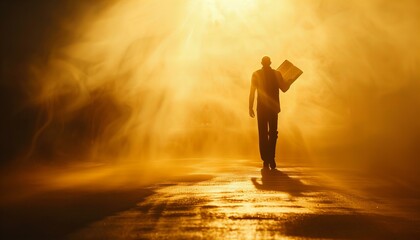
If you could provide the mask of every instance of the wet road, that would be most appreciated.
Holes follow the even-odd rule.
[[[152,193],[130,208],[105,217],[71,233],[68,237],[72,239],[281,239],[325,238],[340,239],[344,238],[365,239],[419,239],[420,235],[420,197],[418,190],[397,181],[379,178],[374,180],[356,172],[289,165],[280,166],[279,171],[264,172],[259,169],[257,163],[253,163],[248,160],[229,160],[221,170],[220,165],[211,167],[211,161],[191,167],[189,174],[175,177],[147,187]]]

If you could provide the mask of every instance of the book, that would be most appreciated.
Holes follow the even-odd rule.
[[[277,68],[278,73],[282,74],[280,75],[282,76],[278,76],[278,80],[282,82],[279,83],[280,87],[282,85],[286,85],[287,90],[290,86],[303,72],[303,71],[291,63],[290,61],[286,60]]]

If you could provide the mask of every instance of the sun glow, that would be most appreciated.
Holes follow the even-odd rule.
[[[208,11],[210,19],[214,21],[221,21],[226,20],[227,16],[232,15],[242,15],[254,8],[256,4],[255,0],[206,0],[202,1],[203,7]]]
[[[268,54],[273,60],[272,66],[276,67],[287,58],[305,72],[287,93],[281,95],[282,114],[279,120],[279,158],[304,159],[341,154],[348,156],[345,150],[357,147],[369,157],[371,149],[382,149],[381,141],[372,145],[372,141],[382,134],[395,135],[405,139],[404,132],[412,132],[408,128],[401,132],[398,115],[381,106],[390,101],[408,116],[407,121],[417,122],[407,103],[418,99],[416,94],[409,98],[397,98],[401,92],[411,90],[418,58],[411,49],[420,46],[413,37],[405,34],[407,29],[415,28],[418,21],[412,21],[405,12],[410,10],[409,5],[396,14],[377,7],[383,3],[379,0],[368,5],[330,1],[254,0],[173,0],[164,5],[152,0],[123,0],[84,20],[79,19],[73,38],[57,39],[63,45],[48,52],[48,62],[33,63],[33,77],[27,91],[32,93],[30,101],[46,115],[33,139],[33,148],[43,155],[42,149],[48,149],[47,156],[63,156],[62,152],[86,155],[88,159],[132,160],[173,159],[180,157],[203,157],[237,155],[258,159],[258,140],[255,119],[248,118],[248,98],[251,74],[260,67],[260,58]],[[402,152],[410,145],[408,140],[397,146],[392,142],[383,142]],[[395,19],[384,17],[390,15],[402,18],[402,24],[388,24]],[[384,133],[381,129],[396,126]],[[401,59],[394,57],[395,53],[401,53]],[[354,23],[355,16],[361,19]]]

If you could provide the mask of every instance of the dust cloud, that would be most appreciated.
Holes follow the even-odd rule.
[[[112,162],[137,161],[142,162],[190,157],[251,158],[258,160],[257,130],[255,119],[249,119],[247,105],[251,73],[260,67],[261,56],[270,55],[275,69],[286,58],[305,72],[281,99],[282,111],[279,116],[278,161],[307,162],[332,166],[353,166],[369,169],[391,170],[414,179],[419,163],[420,123],[419,119],[420,99],[419,93],[420,33],[417,29],[420,23],[420,4],[416,1],[387,1],[277,0],[212,1],[174,0],[161,2],[149,0],[120,0],[96,8],[73,1],[69,5],[81,5],[71,12],[62,11],[62,15],[52,15],[53,28],[47,35],[40,54],[25,61],[25,79],[13,88],[25,93],[19,103],[35,112],[28,139],[18,156],[23,159],[49,159],[53,161],[87,161]]]

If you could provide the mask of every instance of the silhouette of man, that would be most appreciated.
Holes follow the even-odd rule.
[[[259,139],[259,146],[261,159],[263,160],[263,165],[264,169],[276,169],[275,153],[278,131],[277,132],[278,120],[278,113],[280,112],[279,87],[284,93],[288,87],[282,85],[283,79],[281,78],[281,74],[276,73],[277,71],[271,68],[271,60],[268,56],[264,56],[261,62],[262,68],[254,72],[252,76],[249,100],[249,113],[252,119],[255,115],[253,108],[255,93],[257,90],[257,116]]]

